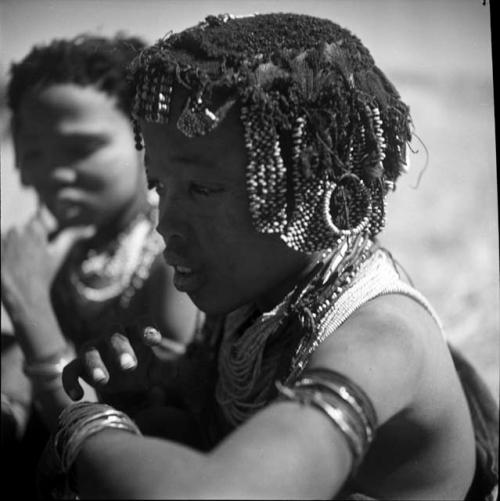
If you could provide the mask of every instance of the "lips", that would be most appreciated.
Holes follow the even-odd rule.
[[[179,291],[188,293],[193,292],[201,286],[202,278],[200,270],[189,266],[185,259],[182,258],[167,248],[164,254],[166,259],[167,264],[168,264],[174,268],[174,285]]]
[[[174,274],[174,284],[177,289],[182,292],[191,293],[198,289],[201,285],[202,279],[200,272],[194,271],[190,268],[185,266],[174,266],[175,273]]]
[[[77,217],[81,214],[83,209],[82,205],[78,202],[73,200],[63,199],[56,198],[54,206],[55,211],[58,216],[64,219],[73,219]]]

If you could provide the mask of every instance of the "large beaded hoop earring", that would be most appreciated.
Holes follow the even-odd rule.
[[[326,190],[324,197],[324,202],[323,213],[325,222],[334,234],[345,236],[354,236],[359,234],[367,228],[369,224],[372,211],[372,203],[370,191],[359,177],[354,174],[344,174],[336,183],[332,183]]]

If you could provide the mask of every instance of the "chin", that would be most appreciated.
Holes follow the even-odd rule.
[[[227,315],[245,303],[243,302],[228,301],[227,298],[221,298],[217,293],[209,294],[203,294],[199,293],[194,293],[188,294],[193,303],[203,312],[207,315],[215,316],[218,315]]]
[[[76,215],[65,214],[61,215],[57,215],[56,218],[61,228],[68,227],[81,226],[85,226],[95,224],[95,220],[87,215],[82,213]]]

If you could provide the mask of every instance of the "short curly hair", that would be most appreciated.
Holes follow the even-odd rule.
[[[127,78],[127,67],[137,53],[145,47],[145,43],[139,38],[128,36],[119,33],[112,37],[95,36],[88,34],[82,34],[70,39],[56,39],[45,45],[37,45],[19,62],[11,65],[11,77],[7,91],[8,106],[15,115],[18,111],[24,96],[30,91],[45,88],[53,84],[72,83],[84,86],[94,86],[106,93],[117,98],[117,104],[126,114],[130,114],[132,99]]]

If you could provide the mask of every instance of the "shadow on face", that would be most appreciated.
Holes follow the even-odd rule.
[[[175,269],[174,283],[178,289],[187,292],[198,307],[208,313],[226,313],[245,303],[256,302],[262,310],[272,307],[288,292],[302,272],[312,260],[311,256],[294,251],[285,245],[277,234],[261,234],[253,226],[248,205],[247,184],[249,180],[247,173],[248,160],[238,106],[233,106],[217,127],[206,135],[189,138],[178,129],[178,119],[184,108],[185,96],[174,93],[169,121],[165,124],[151,123],[141,120],[140,125],[145,140],[148,175],[160,185],[160,219],[158,228],[167,243],[166,259]]]

